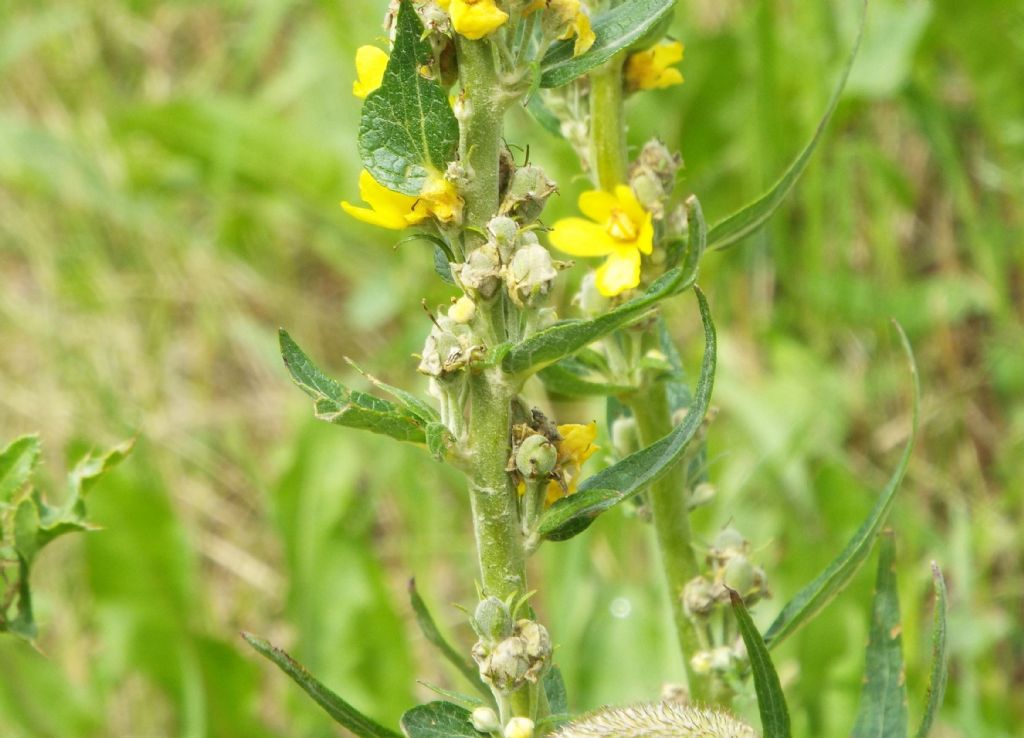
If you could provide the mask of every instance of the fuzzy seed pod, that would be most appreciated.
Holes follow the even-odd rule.
[[[545,436],[539,434],[529,436],[520,445],[516,453],[516,468],[523,477],[533,479],[546,477],[553,471],[558,458],[558,453],[556,448]]]
[[[492,733],[500,728],[500,722],[497,714],[489,707],[484,706],[475,708],[471,714],[471,722],[475,730],[482,733]]]
[[[727,713],[666,702],[634,705],[622,708],[606,708],[589,714],[563,727],[553,738],[757,738],[757,734],[751,727],[740,722]]]

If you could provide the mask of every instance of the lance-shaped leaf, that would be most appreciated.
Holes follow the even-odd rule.
[[[424,28],[410,0],[402,0],[397,17],[394,44],[381,86],[366,97],[357,144],[364,166],[378,183],[391,190],[409,195],[419,195],[431,178],[443,173],[455,154],[459,134],[457,121],[440,84],[428,75],[434,57],[429,42],[423,39]]]
[[[855,43],[843,69],[824,114],[809,142],[778,181],[765,193],[752,203],[717,223],[711,228],[708,239],[708,249],[723,249],[737,243],[761,228],[782,204],[806,169],[838,105],[859,49],[863,32],[867,1],[864,0],[860,22]]]
[[[575,40],[571,39],[557,43],[547,52],[541,63],[541,86],[547,88],[562,86],[610,60],[614,55],[639,41],[655,26],[668,18],[674,8],[675,0],[631,0],[595,17],[592,26],[596,38],[590,49],[577,57],[573,56]]]
[[[407,412],[425,423],[440,421],[440,415],[434,408],[410,392],[383,382],[365,371],[350,358],[346,357],[346,361],[368,381],[379,389],[393,396]]]
[[[8,504],[13,502],[17,493],[27,484],[38,462],[41,451],[38,435],[27,435],[19,438],[9,444],[0,454],[0,505]]]
[[[869,639],[866,654],[865,679],[855,724],[851,734],[852,738],[905,738],[907,734],[907,696],[902,651],[902,631],[895,570],[895,548],[892,533],[882,535]]]
[[[780,682],[763,639],[747,610],[741,597],[737,592],[730,590],[731,603],[749,658],[762,724],[763,738],[790,738],[791,732],[788,710]]]
[[[408,588],[411,604],[418,624],[427,641],[437,648],[446,659],[477,689],[487,698],[492,697],[489,689],[484,686],[480,680],[478,672],[463,655],[458,652],[443,636],[437,626],[435,621],[416,587],[415,579],[411,579]]]
[[[937,564],[932,562],[932,572],[936,598],[932,645],[932,667],[929,681],[927,703],[921,723],[916,734],[916,738],[926,738],[930,732],[938,711],[943,702],[948,678],[947,623],[948,596],[944,578]]]
[[[605,382],[600,376],[596,376],[583,364],[571,357],[541,370],[538,375],[549,392],[553,394],[571,397],[578,397],[620,395],[636,389],[626,385],[618,385]]]
[[[425,422],[402,407],[380,398],[350,389],[325,375],[309,358],[285,331],[281,330],[279,335],[282,357],[295,383],[314,400],[315,417],[334,424],[361,429],[389,436],[396,439],[416,443],[426,443]]]
[[[667,272],[658,279],[642,294],[594,319],[562,321],[538,332],[509,349],[503,359],[503,367],[507,372],[516,374],[540,369],[573,354],[589,344],[646,316],[660,301],[683,292],[695,283],[701,257],[704,252],[707,234],[701,207],[697,198],[691,196],[686,203],[690,228],[689,249],[683,264]]]
[[[568,715],[568,697],[565,682],[560,669],[557,665],[552,665],[545,673],[542,679],[542,685],[547,699],[550,712],[554,715]]]
[[[316,679],[301,665],[293,659],[284,651],[249,633],[242,633],[243,638],[260,654],[275,664],[297,684],[322,708],[339,724],[361,738],[401,738],[400,734],[381,725],[362,714],[339,696]]]
[[[709,405],[713,387],[716,358],[716,334],[706,299],[701,291],[695,287],[705,334],[705,349],[700,378],[686,416],[668,435],[583,481],[575,493],[558,501],[545,511],[539,522],[538,533],[547,540],[566,540],[585,530],[599,514],[637,494],[670,470],[679,459],[700,428]]]
[[[471,713],[461,706],[446,702],[437,701],[411,708],[401,718],[402,729],[408,738],[480,738],[481,734],[474,730],[471,723]]]
[[[916,439],[919,422],[920,386],[917,368],[912,349],[902,327],[894,322],[908,361],[913,384],[912,419],[911,432],[897,467],[868,517],[854,535],[840,555],[815,579],[805,587],[784,607],[765,635],[769,647],[773,648],[811,619],[843,589],[867,559],[895,501],[895,495],[905,475]]]

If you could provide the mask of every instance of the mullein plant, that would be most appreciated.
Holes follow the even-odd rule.
[[[378,393],[357,392],[323,374],[285,331],[279,335],[284,360],[295,382],[313,399],[317,418],[423,446],[438,463],[451,464],[466,476],[479,567],[478,602],[467,608],[478,641],[465,653],[442,638],[417,590],[411,589],[412,606],[428,640],[464,674],[476,695],[438,690],[443,699],[409,709],[399,727],[410,738],[449,736],[755,736],[757,731],[729,713],[734,695],[752,685],[757,695],[763,736],[789,736],[789,715],[769,651],[812,618],[846,585],[883,538],[863,698],[852,735],[906,738],[908,727],[891,539],[882,530],[908,463],[914,433],[870,516],[830,566],[786,604],[763,635],[746,610],[768,594],[767,578],[741,532],[726,528],[700,556],[691,532],[689,511],[714,499],[702,456],[716,363],[716,337],[708,301],[696,285],[700,263],[707,252],[737,243],[768,220],[803,172],[839,100],[856,45],[815,135],[777,183],[753,204],[707,228],[698,198],[677,193],[681,157],[658,140],[647,142],[631,160],[626,144],[626,98],[682,83],[683,44],[667,36],[675,0],[392,0],[385,14],[386,45],[359,48],[353,93],[364,101],[358,145],[364,168],[358,180],[361,203],[341,203],[352,217],[433,246],[437,276],[452,285],[452,303],[434,311],[417,368],[429,380],[429,398],[369,378]],[[665,677],[687,685],[665,699],[572,716],[543,615],[533,609],[525,562],[543,545],[553,545],[583,533],[598,515],[628,504],[653,528],[687,673]],[[578,198],[579,215],[543,225],[542,212],[557,186],[537,164],[518,164],[504,141],[503,118],[518,105],[572,146],[592,187]],[[364,738],[402,735],[366,717],[267,642],[246,634],[249,643],[285,671],[342,726]],[[552,395],[606,399],[611,462],[596,470],[597,424],[546,416],[527,399],[523,384],[536,375]],[[704,331],[703,359],[692,389],[658,306],[692,292]],[[943,693],[945,674],[944,585],[936,569],[936,632],[931,686],[918,736],[927,734]],[[571,257],[588,265],[570,317],[557,316],[549,298],[562,272],[575,267]],[[913,375],[915,433],[918,391],[912,356],[901,332]]]

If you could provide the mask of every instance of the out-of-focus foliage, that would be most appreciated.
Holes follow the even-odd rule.
[[[42,655],[9,638],[0,642],[0,734],[16,738],[118,736],[334,736],[329,719],[247,649],[238,630],[265,633],[366,713],[392,727],[415,699],[430,697],[412,675],[466,692],[458,671],[437,662],[417,630],[404,588],[414,574],[445,634],[464,649],[472,638],[452,603],[469,601],[473,570],[466,497],[453,476],[420,449],[314,422],[277,358],[276,328],[282,324],[329,372],[359,389],[367,382],[342,361],[346,354],[391,384],[409,386],[427,320],[418,303],[446,301],[428,245],[408,243],[393,251],[387,237],[344,219],[335,202],[356,195],[358,108],[350,94],[354,48],[381,33],[375,13],[349,2],[92,0],[78,3],[14,0],[0,9],[0,439],[38,430],[47,449],[39,475],[52,479],[84,450],[140,433],[136,452],[90,499],[90,517],[105,531],[52,544],[34,575]],[[924,396],[921,438],[890,523],[897,530],[907,683],[925,685],[930,662],[931,557],[940,560],[950,585],[950,685],[934,736],[1014,736],[1024,718],[1024,662],[1022,545],[1024,428],[1024,10],[1005,0],[872,0],[864,48],[828,135],[790,201],[764,232],[731,251],[707,256],[700,281],[715,309],[720,341],[708,470],[720,497],[693,517],[706,540],[731,517],[762,552],[776,597],[752,613],[763,630],[783,603],[839,552],[883,487],[908,428],[904,363],[887,324],[893,316],[905,326],[918,355]],[[713,223],[763,191],[790,161],[819,118],[851,38],[858,2],[687,0],[677,10],[673,33],[686,42],[685,86],[649,95],[632,107],[632,142],[658,134],[685,154],[687,182]],[[650,547],[641,527],[613,512],[584,536],[541,555],[546,594],[535,603],[551,626],[573,709],[656,697],[664,681],[680,676]],[[797,735],[845,736],[860,695],[871,576],[862,572],[854,587],[774,653]],[[524,117],[507,136],[556,174],[574,171],[572,152]],[[701,351],[700,325],[669,320],[688,347],[688,370],[695,377]],[[585,403],[559,407],[559,417],[585,423],[604,409]],[[569,211],[584,183],[561,176],[561,210]],[[749,696],[737,706],[747,717],[757,711]],[[924,707],[911,699],[911,725]]]

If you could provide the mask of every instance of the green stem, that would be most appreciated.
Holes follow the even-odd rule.
[[[502,374],[497,369],[470,376],[469,441],[471,502],[482,583],[485,593],[502,599],[525,592],[525,559],[515,494],[506,468],[510,452],[511,400],[513,393]]]
[[[711,687],[707,676],[694,673],[689,660],[700,648],[700,640],[694,623],[687,616],[684,610],[682,596],[685,585],[700,573],[697,558],[693,548],[687,505],[688,485],[686,463],[679,463],[648,489],[654,526],[664,574],[669,593],[676,630],[686,669],[691,697],[697,702],[706,702],[711,696]],[[648,446],[666,435],[673,429],[665,384],[653,381],[633,396],[629,404],[635,416],[642,446]]]
[[[463,163],[467,168],[467,181],[461,192],[465,203],[464,216],[467,227],[483,228],[499,209],[499,162],[503,130],[503,118],[507,106],[495,67],[491,45],[485,41],[472,41],[456,36],[460,78],[468,103],[470,112],[464,124],[466,151]]]
[[[604,190],[613,191],[616,185],[625,184],[627,171],[626,126],[624,110],[622,69],[626,54],[619,54],[599,70],[590,74],[590,163],[594,180]]]

